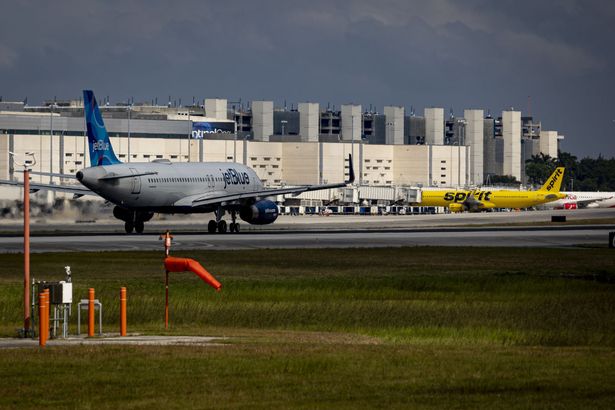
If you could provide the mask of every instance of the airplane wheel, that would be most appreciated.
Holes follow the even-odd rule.
[[[222,220],[218,222],[218,232],[221,233],[226,233],[227,231],[227,225],[225,221],[223,220]]]
[[[239,223],[235,223],[235,233],[239,233],[240,231],[240,225]]]
[[[235,225],[237,225],[233,222],[232,221],[229,225],[229,230],[231,233],[235,232]]]
[[[215,233],[217,230],[217,224],[214,220],[210,220],[208,224],[208,232],[211,233]]]
[[[142,221],[136,221],[135,224],[135,229],[136,233],[141,234],[144,232],[144,222]]]
[[[127,234],[129,234],[133,232],[134,226],[132,222],[125,222],[125,230]]]

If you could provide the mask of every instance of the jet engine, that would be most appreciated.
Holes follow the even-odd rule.
[[[458,203],[453,203],[449,204],[449,210],[454,213],[461,212],[463,212],[464,211],[466,207],[462,204]]]
[[[240,218],[245,222],[256,225],[263,225],[272,223],[277,219],[279,212],[277,205],[273,202],[269,200],[261,200],[251,205],[242,207],[239,214]]]

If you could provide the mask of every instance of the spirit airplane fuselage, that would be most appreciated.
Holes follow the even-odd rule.
[[[429,206],[450,207],[451,204],[462,204],[472,197],[483,204],[483,209],[496,208],[525,208],[530,207],[548,202],[547,195],[554,195],[547,191],[524,191],[502,190],[423,190],[422,195],[421,206]]]

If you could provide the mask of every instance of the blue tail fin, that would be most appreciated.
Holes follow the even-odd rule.
[[[91,166],[109,165],[121,163],[116,156],[111,145],[99,108],[92,90],[84,90],[84,107],[90,156]]]

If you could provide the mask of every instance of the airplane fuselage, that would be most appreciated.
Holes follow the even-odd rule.
[[[615,207],[615,192],[561,192],[567,196],[562,199],[549,203],[545,205],[546,208],[561,209],[574,209],[587,207],[590,208],[611,208]]]
[[[464,203],[469,197],[473,195],[474,199],[483,203],[486,208],[525,208],[530,207],[547,202],[555,199],[549,199],[545,198],[551,193],[540,191],[524,191],[502,190],[451,190],[422,190],[420,206],[431,206],[448,207],[452,204],[458,203],[459,204]]]
[[[212,212],[212,207],[192,208],[192,200],[213,195],[221,196],[264,189],[262,182],[252,169],[242,164],[222,162],[196,163],[174,163],[166,161],[155,161],[146,163],[125,163],[92,167],[81,170],[78,174],[78,178],[82,184],[114,204],[126,209],[166,213],[179,213]]]

